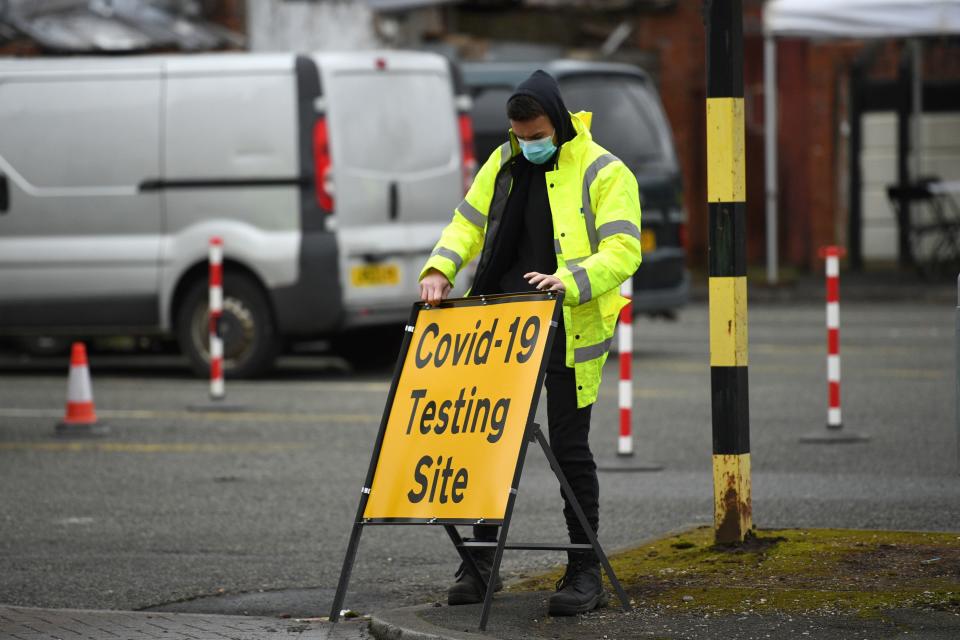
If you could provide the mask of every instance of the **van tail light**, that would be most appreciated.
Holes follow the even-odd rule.
[[[686,223],[679,223],[677,228],[678,238],[678,243],[680,247],[686,249],[688,244],[688,236],[687,227]]]
[[[327,123],[325,117],[320,117],[315,122],[313,132],[313,147],[315,174],[315,190],[317,202],[321,209],[329,213],[333,213],[334,203],[332,177],[331,168],[332,170]]]
[[[458,119],[462,149],[463,185],[465,195],[468,192],[473,182],[477,169],[477,161],[474,146],[474,138],[471,118],[469,114],[461,112]]]

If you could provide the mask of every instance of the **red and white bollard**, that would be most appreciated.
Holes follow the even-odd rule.
[[[605,461],[601,458],[598,462],[597,470],[615,472],[641,472],[662,470],[664,466],[653,463],[643,463],[635,460],[632,427],[633,391],[632,368],[633,346],[633,282],[631,277],[622,284],[619,291],[629,302],[620,311],[617,346],[620,369],[619,389],[618,393],[620,424],[616,459]]]
[[[220,237],[215,236],[210,239],[209,250],[209,334],[210,378],[210,397],[214,400],[222,400],[225,396],[225,388],[223,370],[223,342],[220,329],[223,307],[223,243]]]
[[[632,420],[633,394],[632,385],[632,365],[633,343],[632,327],[633,319],[632,306],[633,286],[632,277],[624,281],[620,291],[621,295],[628,299],[629,303],[623,307],[620,313],[618,344],[620,370],[619,393],[620,428],[617,455],[622,456],[631,456],[635,453],[633,449]]]
[[[826,261],[826,316],[828,353],[827,359],[828,401],[826,433],[822,431],[801,437],[800,441],[806,443],[818,443],[822,444],[864,442],[870,440],[869,436],[844,432],[841,412],[840,389],[841,373],[839,339],[840,324],[839,303],[839,261],[846,253],[844,248],[836,246],[828,246],[821,249],[818,255]]]
[[[826,261],[826,318],[828,351],[827,362],[828,396],[827,428],[837,430],[842,428],[842,422],[840,392],[840,384],[841,374],[839,340],[840,321],[839,316],[839,259],[845,252],[843,248],[829,245],[821,250],[821,255]]]

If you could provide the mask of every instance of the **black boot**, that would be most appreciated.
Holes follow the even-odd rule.
[[[456,581],[448,590],[448,605],[474,604],[483,602],[485,593],[483,585],[468,571],[465,564],[462,562],[456,574]],[[495,548],[467,548],[485,581],[489,581],[495,553]],[[504,587],[498,571],[494,579],[494,591],[499,591]]]
[[[599,562],[594,551],[582,552],[568,551],[568,564],[565,574],[556,584],[557,591],[549,598],[549,616],[569,616],[590,611],[607,603],[607,596],[603,589]]]

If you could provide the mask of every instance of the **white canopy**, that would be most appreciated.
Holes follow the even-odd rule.
[[[941,35],[960,32],[960,0],[768,0],[764,10],[764,25],[767,33],[776,36],[826,37],[845,38],[887,38]]]
[[[829,38],[914,38],[960,33],[960,0],[768,0],[764,8],[765,56],[765,150],[767,245],[767,267],[768,281],[773,284],[778,280],[777,231],[777,157],[776,50],[775,37]],[[915,44],[913,102],[916,115],[922,111],[919,44]],[[919,128],[919,118],[915,118],[914,126]]]

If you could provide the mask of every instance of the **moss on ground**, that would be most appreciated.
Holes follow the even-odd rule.
[[[835,611],[873,617],[890,608],[918,608],[943,610],[960,614],[960,533],[897,532],[824,529],[761,530],[745,544],[733,548],[714,545],[712,527],[700,527],[611,556],[611,564],[631,599],[663,607],[714,613]],[[551,590],[562,573],[558,571],[511,586],[514,591]]]

